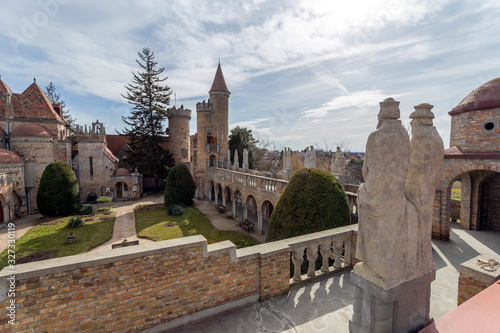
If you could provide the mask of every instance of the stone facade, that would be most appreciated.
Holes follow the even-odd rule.
[[[191,159],[190,156],[190,128],[191,110],[185,109],[182,104],[180,108],[174,107],[168,110],[169,128],[169,148],[174,157],[176,163],[189,163]]]

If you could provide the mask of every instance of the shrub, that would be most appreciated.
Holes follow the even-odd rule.
[[[186,165],[179,163],[169,170],[168,176],[166,182],[166,188],[164,196],[164,202],[166,208],[174,204],[181,205],[193,205],[193,198],[195,191],[195,184],[189,171]]]
[[[82,218],[78,216],[73,216],[75,217],[71,217],[68,222],[67,227],[71,228],[75,228],[80,227],[83,225],[83,220]]]
[[[45,169],[40,180],[39,187],[36,200],[39,212],[45,216],[66,216],[75,214],[79,211],[80,205],[80,189],[78,181],[70,166],[64,163],[59,162],[55,162],[49,164]]]
[[[93,213],[94,213],[94,209],[89,205],[84,205],[80,208],[79,213],[79,215],[89,215]]]
[[[350,224],[350,211],[347,197],[343,187],[338,179],[326,171],[318,169],[303,168],[297,171],[292,177],[285,188],[271,215],[266,237],[267,242],[288,238],[338,227]]]
[[[167,209],[167,215],[176,216],[184,215],[185,212],[183,208],[179,205],[173,204],[175,205],[170,205]]]

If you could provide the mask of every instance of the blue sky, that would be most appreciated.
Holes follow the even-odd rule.
[[[0,10],[0,75],[14,92],[21,92],[31,85],[34,73],[42,89],[52,81],[79,124],[89,124],[97,119],[103,121],[109,134],[124,127],[120,117],[129,113],[129,107],[121,96],[137,68],[135,61],[138,51],[145,47],[151,48],[168,76],[167,83],[177,95],[177,104],[194,110],[196,102],[207,98],[219,58],[230,92],[230,128],[238,125],[252,128],[257,137],[297,149],[311,145],[332,146],[341,141],[347,142],[350,151],[363,151],[369,133],[375,129],[379,102],[390,96],[400,101],[402,119],[406,124],[414,105],[426,102],[434,105],[435,124],[448,148],[450,120],[448,112],[477,86],[500,75],[500,1],[462,1],[362,0],[358,1],[310,0],[267,1],[261,0],[201,1],[151,1],[37,0],[15,1],[3,1]],[[192,135],[196,129],[195,115],[191,123]]]

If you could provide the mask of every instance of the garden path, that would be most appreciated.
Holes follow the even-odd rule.
[[[43,221],[41,214],[36,214],[32,215],[29,215],[12,222],[15,224],[15,229],[16,239],[20,238],[25,234],[34,226]],[[6,249],[8,245],[8,226],[7,228],[8,223],[3,223],[0,227],[0,253]]]

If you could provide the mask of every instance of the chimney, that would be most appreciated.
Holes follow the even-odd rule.
[[[14,109],[12,103],[12,93],[8,92],[4,94],[6,103],[5,108],[5,117],[8,118],[14,118]]]
[[[61,117],[63,117],[62,112],[62,107],[61,103],[53,103],[53,107],[57,114]]]

